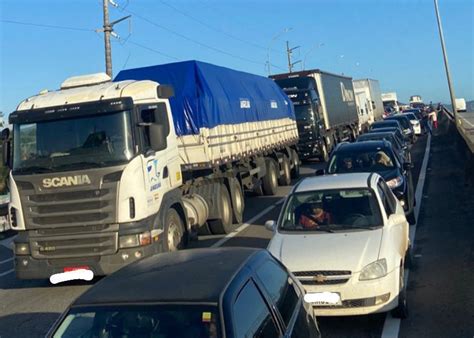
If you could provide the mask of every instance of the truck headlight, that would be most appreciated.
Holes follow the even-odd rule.
[[[403,182],[403,178],[402,176],[398,176],[386,182],[389,188],[393,189],[399,187]]]
[[[30,250],[29,245],[28,243],[16,243],[15,246],[15,255],[28,255],[30,254]]]
[[[138,234],[120,236],[119,239],[119,248],[129,248],[134,247],[143,246],[151,244],[151,233],[148,231]]]
[[[360,281],[367,280],[371,280],[383,277],[387,274],[387,268],[386,259],[380,259],[364,267],[361,272],[359,278]]]

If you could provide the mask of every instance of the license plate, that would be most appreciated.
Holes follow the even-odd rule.
[[[67,269],[67,271],[61,273],[53,274],[50,278],[50,282],[53,284],[57,284],[63,282],[75,280],[81,280],[90,281],[93,279],[94,275],[93,271],[92,271],[88,269],[79,268],[75,269],[74,268],[70,269]]]
[[[335,306],[342,305],[342,303],[341,298],[339,293],[329,292],[323,292],[319,293],[309,293],[305,295],[304,299],[306,302],[316,306]]]

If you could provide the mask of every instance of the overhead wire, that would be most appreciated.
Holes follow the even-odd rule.
[[[83,28],[67,26],[54,25],[44,24],[34,23],[30,22],[26,22],[11,20],[0,19],[1,22],[5,23],[21,25],[48,28],[59,29],[66,30],[83,31],[92,32],[95,30],[91,29]]]

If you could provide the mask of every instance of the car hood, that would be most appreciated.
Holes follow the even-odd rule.
[[[366,265],[378,259],[383,231],[383,227],[375,230],[366,230],[334,233],[300,234],[276,233],[269,245],[268,250],[283,263],[291,271],[330,270],[349,270],[353,272],[358,272]]]

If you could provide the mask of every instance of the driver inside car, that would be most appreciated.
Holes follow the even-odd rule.
[[[299,223],[306,229],[316,228],[321,225],[328,225],[332,223],[332,215],[326,211],[322,208],[316,205],[312,205],[304,210],[299,219]]]

